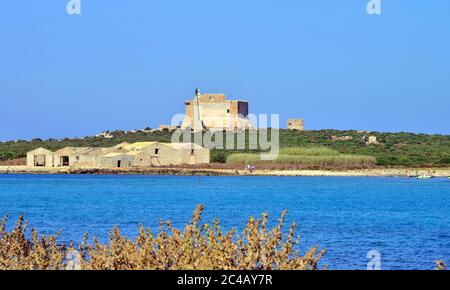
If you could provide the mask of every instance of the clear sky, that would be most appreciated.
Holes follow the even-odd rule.
[[[6,0],[0,4],[0,140],[70,137],[92,135],[104,130],[145,128],[169,123],[173,114],[184,113],[184,100],[192,97],[194,87],[200,87],[203,92],[224,93],[231,99],[248,99],[251,113],[279,113],[282,127],[291,116],[305,118],[306,129],[362,129],[384,131],[403,131],[450,134],[450,0],[382,0],[382,15],[368,15],[366,11],[367,0],[188,0],[137,0],[125,1],[103,0],[81,0],[81,15],[66,14],[66,0]]]

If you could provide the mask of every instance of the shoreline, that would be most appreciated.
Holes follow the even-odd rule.
[[[235,169],[199,168],[178,167],[150,168],[114,169],[82,168],[39,168],[23,166],[0,166],[0,174],[83,174],[104,175],[108,174],[129,175],[169,175],[192,176],[331,176],[376,177],[415,177],[432,172],[432,176],[444,178],[450,177],[450,167],[445,168],[380,168],[360,169],[338,170],[318,170],[310,169],[288,170],[272,170],[266,169],[256,170],[251,173],[245,170]]]

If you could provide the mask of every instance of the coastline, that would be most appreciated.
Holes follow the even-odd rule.
[[[382,177],[414,177],[432,172],[432,176],[444,178],[450,177],[450,167],[436,168],[432,167],[428,168],[379,168],[361,169],[339,170],[315,170],[311,169],[293,170],[271,170],[267,169],[261,170],[255,170],[251,173],[245,170],[239,169],[198,168],[178,167],[165,167],[121,169],[76,168],[41,168],[22,166],[0,166],[0,174],[112,174],[127,175],[131,174],[154,175],[171,175],[194,176],[325,176]]]

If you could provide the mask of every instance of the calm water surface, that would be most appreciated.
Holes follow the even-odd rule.
[[[0,216],[9,215],[11,222],[22,214],[40,232],[49,234],[61,230],[61,241],[80,241],[84,232],[96,235],[103,241],[107,240],[109,230],[116,225],[129,237],[136,237],[138,224],[156,229],[160,219],[169,219],[179,228],[189,221],[196,204],[204,204],[206,208],[203,220],[209,222],[215,217],[219,218],[224,228],[242,227],[250,216],[258,216],[263,212],[269,212],[272,218],[278,218],[283,209],[288,209],[287,223],[297,222],[301,240],[301,250],[316,244],[328,251],[322,262],[332,269],[365,269],[368,261],[366,256],[369,250],[377,250],[381,253],[382,269],[433,269],[435,259],[450,260],[450,179],[421,180],[401,178],[326,177],[207,177],[149,176],[37,175],[0,175]]]

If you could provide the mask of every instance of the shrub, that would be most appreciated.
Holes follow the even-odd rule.
[[[92,244],[88,242],[87,234],[77,251],[73,246],[67,247],[56,242],[56,236],[46,237],[41,237],[32,229],[32,239],[26,239],[26,226],[21,217],[12,233],[5,230],[6,220],[0,223],[0,269],[105,269],[109,270],[172,269],[188,270],[193,269],[256,270],[271,270],[292,269],[301,270],[318,268],[318,262],[325,252],[315,247],[311,248],[303,256],[295,249],[299,239],[295,234],[296,224],[291,226],[286,238],[284,238],[283,227],[286,211],[281,216],[276,227],[268,229],[268,214],[264,214],[258,219],[250,218],[241,235],[237,235],[235,229],[223,233],[217,218],[212,225],[200,223],[203,207],[201,205],[196,208],[191,221],[183,230],[174,229],[169,221],[160,223],[158,234],[153,235],[151,231],[140,226],[138,236],[135,241],[122,236],[118,228],[114,228],[110,235],[109,244],[101,244],[95,237]]]
[[[222,163],[226,163],[227,159],[227,154],[223,151],[216,150],[212,150],[211,153],[211,162]]]
[[[9,152],[1,152],[0,155],[0,161],[9,160],[13,158],[13,153]]]
[[[27,239],[26,234],[28,225],[21,216],[17,222],[15,228],[10,232],[6,232],[7,217],[0,222],[0,270],[26,270],[49,269],[55,270],[63,268],[65,255],[65,248],[57,244],[57,236],[39,236],[35,230],[31,230],[31,239]]]
[[[377,156],[377,160],[376,164],[379,165],[397,165],[399,163],[397,158],[392,156],[379,156],[378,158]]]
[[[450,164],[450,157],[445,157],[441,159],[440,162],[442,164]]]

